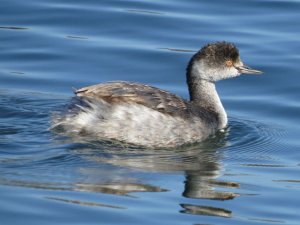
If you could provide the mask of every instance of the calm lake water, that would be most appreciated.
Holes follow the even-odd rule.
[[[0,199],[0,212],[1,224],[70,224],[74,225],[99,224],[187,225],[222,224],[300,224],[300,218],[300,87],[299,61],[300,57],[300,0],[231,0],[227,1],[217,0],[204,1],[190,0],[133,1],[121,0],[109,1],[85,0],[2,0],[0,10]],[[225,133],[221,133],[202,143],[175,149],[147,149],[94,140],[74,140],[55,136],[49,129],[51,114],[67,103],[73,96],[72,89],[112,80],[127,80],[145,83],[166,89],[188,99],[188,93],[185,81],[185,67],[190,57],[203,45],[209,42],[223,40],[233,42],[238,46],[243,60],[252,67],[265,71],[261,76],[244,76],[218,83],[217,88],[229,116],[229,126]]]

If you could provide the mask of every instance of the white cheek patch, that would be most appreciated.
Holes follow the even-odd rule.
[[[232,67],[227,67],[222,71],[223,75],[221,73],[221,79],[226,79],[235,77],[241,74],[239,72],[234,66],[230,66]]]
[[[210,66],[208,66],[202,61],[198,61],[193,65],[192,74],[189,74],[192,76],[196,78],[199,78],[207,80],[213,82],[220,80],[231,78],[235,77],[240,75],[239,71],[233,66],[229,67],[225,66],[220,68],[214,68]]]

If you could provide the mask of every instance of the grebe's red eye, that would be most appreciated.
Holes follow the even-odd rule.
[[[233,61],[231,60],[227,60],[226,62],[225,60],[225,65],[228,67],[232,67],[233,65]]]

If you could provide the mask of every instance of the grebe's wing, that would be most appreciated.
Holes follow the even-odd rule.
[[[160,89],[150,86],[142,84],[125,82],[112,82],[108,83],[104,83],[86,87],[80,89],[75,91],[75,93],[78,97],[85,98],[100,99],[107,102],[111,104],[120,104],[124,103],[133,104],[139,104],[157,111],[175,116],[182,116],[187,113],[187,102],[183,99],[176,95]]]

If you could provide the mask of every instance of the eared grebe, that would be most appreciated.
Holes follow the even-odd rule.
[[[112,82],[85,87],[75,91],[76,96],[72,105],[65,112],[54,115],[52,127],[69,135],[86,135],[100,139],[111,139],[138,145],[157,147],[171,147],[202,140],[219,130],[225,128],[227,124],[227,115],[223,107],[215,87],[215,82],[220,80],[238,76],[242,73],[251,74],[260,74],[261,71],[251,69],[243,64],[240,58],[239,52],[234,44],[225,42],[217,42],[205,46],[192,57],[188,65],[186,74],[190,97],[190,101],[185,100],[176,95],[160,89],[143,84],[124,82]]]

